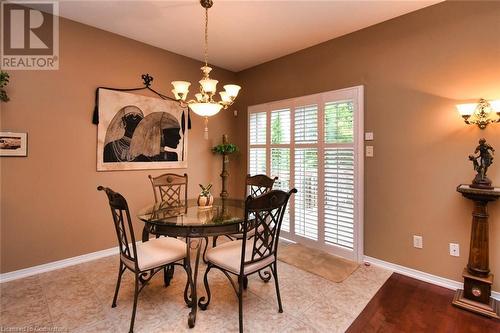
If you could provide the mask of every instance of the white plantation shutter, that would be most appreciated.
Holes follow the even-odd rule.
[[[271,177],[278,177],[278,179],[275,183],[273,189],[279,189],[285,191],[289,191],[291,187],[290,182],[290,148],[271,148]],[[282,224],[282,230],[289,232],[290,228],[290,224],[289,207],[288,205]]]
[[[266,121],[267,117],[266,112],[262,112],[258,113],[254,113],[250,114],[249,126],[250,138],[250,145],[266,144]]]
[[[315,240],[319,239],[318,238],[318,148],[297,148],[304,144],[313,144],[318,142],[318,109],[317,105],[309,105],[295,108],[294,121],[295,159],[294,163],[295,175],[295,186],[299,192],[295,196],[295,233],[300,236]]]
[[[266,148],[250,148],[249,158],[250,162],[250,168],[249,172],[251,175],[262,174],[266,174]]]
[[[326,102],[324,106],[324,126],[325,140],[324,163],[324,239],[326,244],[341,246],[352,250],[354,246],[354,151],[354,124],[353,103],[350,99],[345,101]]]
[[[308,106],[300,107],[295,109],[295,143],[313,143],[317,142],[318,136],[317,123],[318,125],[318,109],[317,105],[310,105]]]
[[[318,171],[317,148],[299,148],[295,150],[295,186],[299,192],[295,196],[295,232],[297,235],[316,240],[318,239],[318,203],[317,199],[318,193]]]
[[[325,241],[327,244],[344,246],[352,250],[354,238],[354,150],[351,148],[325,148],[325,177],[324,190],[325,196],[324,215]]]
[[[267,163],[266,144],[267,137],[266,133],[267,119],[267,112],[259,112],[257,113],[251,113],[249,117],[249,141],[250,145],[249,152],[249,168],[248,172],[252,175],[261,174],[266,174],[267,169],[266,167]]]
[[[344,101],[340,102],[331,102],[325,103],[324,114],[325,112],[325,143],[353,143],[353,137],[354,133],[353,128],[353,120],[354,116],[353,111],[353,101]]]
[[[271,121],[270,127],[271,133],[271,144],[270,153],[271,157],[270,166],[270,177],[278,177],[278,178],[273,187],[284,191],[288,191],[291,189],[290,180],[290,143],[291,137],[290,108],[285,108],[281,109],[272,110],[270,115]],[[290,227],[290,215],[289,206],[288,206],[282,221],[282,230],[289,233]]]
[[[271,112],[271,144],[290,144],[290,109],[283,109],[281,110],[275,110]]]

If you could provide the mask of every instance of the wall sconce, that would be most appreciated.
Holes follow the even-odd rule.
[[[456,106],[460,114],[464,120],[466,124],[473,124],[478,125],[479,129],[484,129],[490,123],[500,122],[500,100],[488,101],[480,99],[479,103],[460,104]]]

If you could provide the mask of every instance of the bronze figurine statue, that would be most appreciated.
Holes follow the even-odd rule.
[[[494,148],[488,144],[484,138],[479,139],[479,144],[476,148],[474,154],[469,155],[469,159],[473,162],[474,169],[477,173],[473,181],[472,182],[471,187],[483,189],[493,189],[491,180],[487,178],[487,171],[489,167],[493,162],[493,158]]]

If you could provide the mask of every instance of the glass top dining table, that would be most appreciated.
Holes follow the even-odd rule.
[[[186,238],[187,251],[186,266],[187,264],[188,279],[184,294],[184,299],[191,310],[188,316],[188,326],[191,328],[195,326],[198,305],[197,286],[197,280],[201,247],[203,241],[206,242],[204,255],[208,245],[208,236],[215,237],[239,233],[244,220],[244,204],[242,200],[227,199],[225,200],[217,200],[212,207],[198,207],[195,201],[184,206],[173,206],[165,202],[150,204],[139,211],[138,218],[145,223],[142,236],[142,242],[148,241],[150,234],[158,236],[181,237]],[[173,266],[171,266],[166,274],[167,286],[173,275]],[[194,271],[191,267],[191,259],[194,254]]]
[[[232,234],[234,227],[238,228],[244,219],[244,205],[242,200],[227,199],[223,201],[217,200],[213,206],[207,207],[199,207],[195,203],[189,203],[185,206],[172,206],[166,202],[161,202],[148,205],[139,211],[138,218],[144,222],[149,228],[149,233],[155,234],[159,233],[163,234],[169,232],[168,236],[203,237],[208,235],[213,237],[212,233],[221,234],[227,229]]]

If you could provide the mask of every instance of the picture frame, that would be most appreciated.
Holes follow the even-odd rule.
[[[99,93],[98,110],[97,167],[97,171],[114,171],[183,168],[187,168],[187,141],[188,137],[187,122],[187,110],[181,107],[177,101],[138,94],[107,89],[100,89]]]
[[[28,134],[25,132],[0,132],[0,157],[26,157],[28,148]]]

